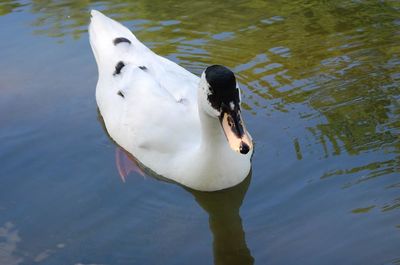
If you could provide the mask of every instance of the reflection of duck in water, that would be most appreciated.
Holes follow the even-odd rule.
[[[212,191],[231,187],[241,182],[249,173],[251,165],[250,159],[253,151],[252,140],[245,127],[241,117],[240,104],[240,91],[234,75],[228,68],[216,65],[208,67],[199,78],[176,64],[155,54],[145,46],[124,26],[96,11],[91,12],[92,17],[89,29],[90,41],[98,66],[99,78],[96,90],[97,103],[109,134],[118,144],[134,156],[144,165],[159,175],[194,189],[206,191]]]
[[[246,180],[234,187],[220,191],[210,193],[185,189],[193,195],[198,203],[209,215],[209,224],[213,237],[214,264],[219,265],[223,265],[227,264],[234,265],[249,265],[254,263],[254,259],[251,254],[245,240],[245,234],[243,230],[241,217],[239,211],[250,182],[250,175]],[[116,154],[116,162],[118,170],[123,181],[125,181],[129,173],[134,172],[144,175],[144,171],[147,172],[146,168],[140,168],[135,160],[134,160],[121,148],[117,147]]]
[[[199,205],[209,214],[209,224],[213,237],[214,264],[219,265],[223,265],[227,264],[234,265],[246,265],[253,264],[254,260],[246,243],[245,236],[239,211],[250,182],[250,177],[249,177],[239,185],[229,189],[212,193],[208,193],[196,191],[190,191],[194,196]]]

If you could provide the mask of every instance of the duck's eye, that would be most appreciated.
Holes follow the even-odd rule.
[[[233,127],[234,122],[233,121],[232,117],[228,116],[227,121],[229,126],[232,127]]]

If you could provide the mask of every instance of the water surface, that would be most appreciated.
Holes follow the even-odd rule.
[[[340,264],[400,264],[400,5],[398,1],[220,1],[140,1],[130,3],[111,1],[0,1],[0,8],[0,199],[0,264]],[[116,145],[109,139],[98,116],[94,95],[98,70],[88,43],[87,26],[91,8],[98,9],[128,26],[142,41],[156,52],[178,63],[198,75],[209,64],[224,64],[235,71],[243,91],[244,117],[256,144],[251,178],[234,189],[211,194],[195,192],[133,172],[122,182],[115,163]]]

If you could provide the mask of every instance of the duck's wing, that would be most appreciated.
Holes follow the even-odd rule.
[[[91,22],[89,27],[90,43],[92,48],[98,65],[99,73],[99,78],[108,78],[112,75],[117,75],[124,65],[134,65],[150,73],[160,84],[160,88],[164,89],[177,101],[188,100],[195,100],[196,96],[196,89],[199,78],[182,67],[171,61],[154,53],[136,38],[130,30],[121,24],[114,20],[109,18],[98,11],[92,9],[91,14]]]
[[[154,53],[138,40],[126,27],[96,11],[91,11],[92,16],[89,28],[90,42],[98,65],[99,77],[96,92],[97,102],[109,133],[121,146],[128,150],[141,148],[152,152],[169,153],[185,148],[189,144],[195,144],[199,137],[200,125],[197,112],[197,86],[200,79],[183,68],[165,58],[159,56]]]

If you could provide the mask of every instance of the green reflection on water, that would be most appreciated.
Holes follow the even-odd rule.
[[[97,8],[121,21],[130,21],[130,26],[142,40],[160,54],[169,57],[198,74],[206,65],[214,63],[224,64],[234,69],[242,84],[246,98],[244,108],[260,115],[274,111],[287,112],[299,104],[304,104],[312,110],[298,115],[306,120],[321,115],[324,119],[308,127],[309,131],[322,146],[326,156],[337,155],[344,151],[352,155],[388,146],[389,152],[399,153],[400,147],[398,134],[400,126],[399,88],[400,80],[400,37],[399,3],[395,1],[365,1],[361,2],[337,1],[333,2],[299,1],[295,3],[267,1],[243,1],[232,3],[227,10],[227,3],[191,2],[138,1],[125,3],[118,1],[97,2],[93,1],[32,1],[28,8],[38,16],[32,23],[37,34],[45,34],[62,39],[68,36],[79,38],[87,29],[89,8]],[[2,14],[9,12],[21,5],[16,0],[1,4]],[[298,159],[301,159],[301,141],[295,140],[294,145]],[[220,18],[222,10],[225,19]]]
[[[366,208],[360,208],[354,209],[353,208],[352,213],[358,214],[363,213],[367,213],[374,208],[376,207],[373,204],[372,206],[364,207]]]
[[[387,174],[399,172],[400,89],[400,5],[398,1],[256,1],[201,2],[187,1],[173,1],[167,2],[158,0],[128,2],[114,1],[32,1],[27,5],[14,0],[0,3],[0,11],[3,15],[19,8],[26,8],[36,15],[32,23],[35,34],[43,34],[63,40],[69,37],[79,38],[86,33],[89,20],[88,10],[96,8],[120,21],[125,21],[138,37],[157,53],[170,58],[198,75],[206,65],[217,63],[231,67],[236,73],[243,89],[245,109],[258,116],[270,115],[275,112],[286,113],[301,120],[311,137],[300,135],[294,129],[293,148],[296,158],[302,161],[309,151],[308,145],[320,145],[324,158],[343,154],[356,155],[382,149],[391,156],[379,161],[369,161],[357,166],[339,168],[324,173],[320,179],[369,170],[361,179],[349,181],[345,187]]]
[[[12,12],[16,9],[23,6],[22,4],[17,1],[4,1],[0,2],[0,16],[3,15],[5,15]]]

